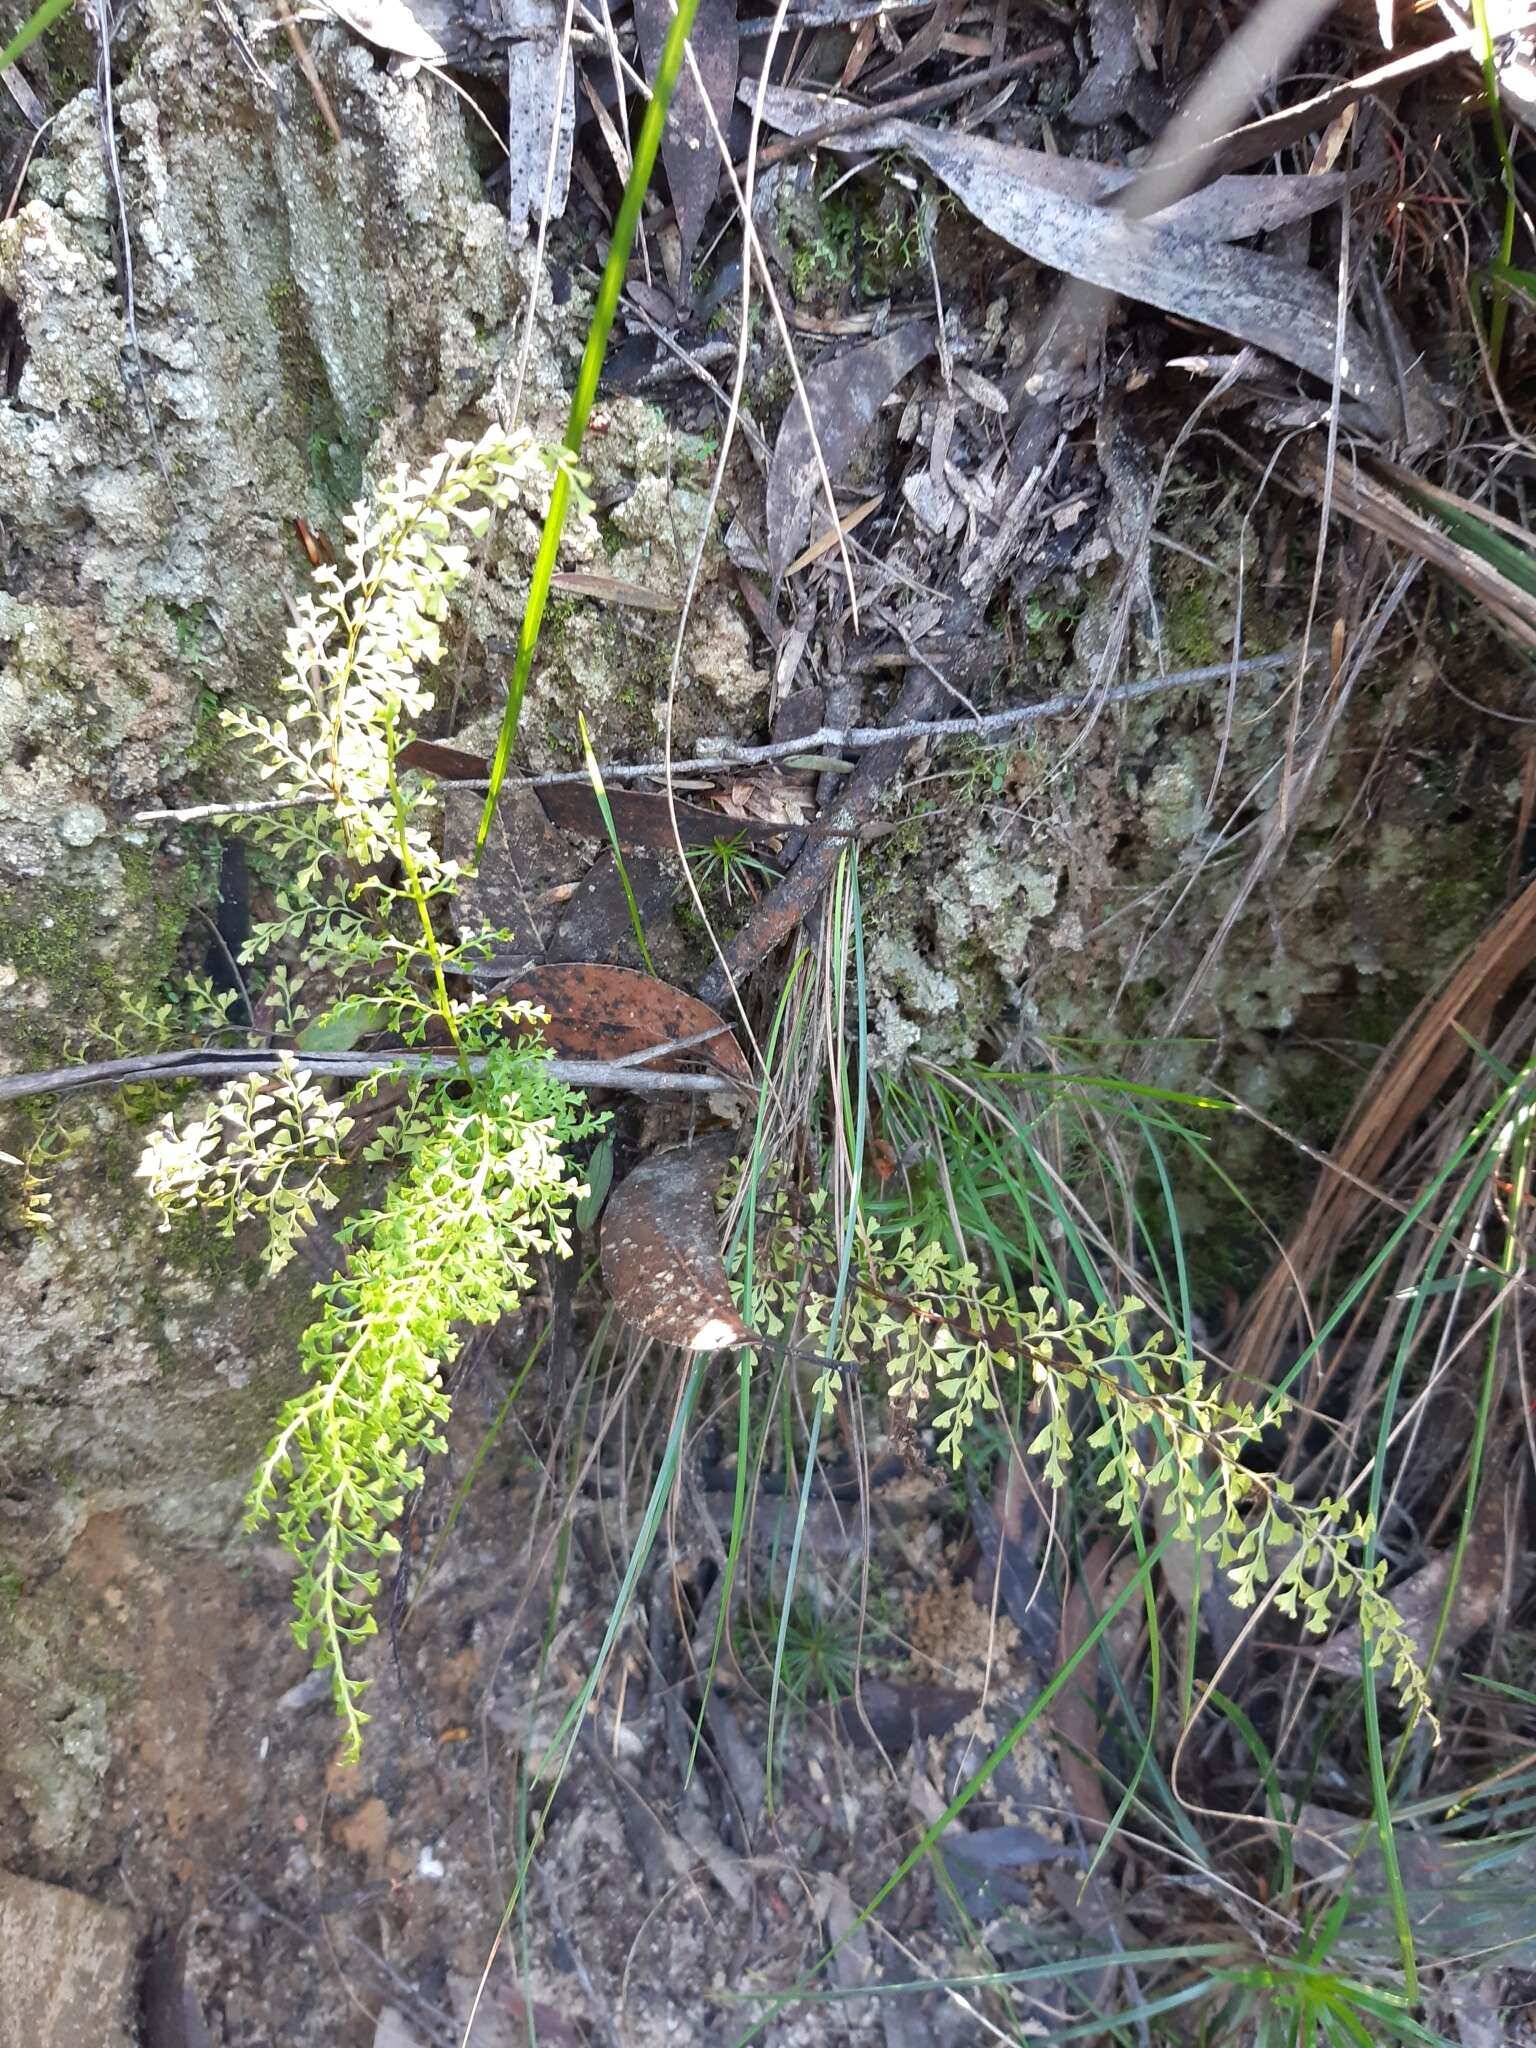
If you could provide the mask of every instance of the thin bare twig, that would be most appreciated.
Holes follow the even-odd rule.
[[[297,61],[316,105],[337,147],[343,146],[343,137],[332,105],[320,78],[306,41],[284,0],[274,0],[276,17],[285,30]]]
[[[861,107],[847,108],[825,121],[796,134],[783,136],[759,151],[756,160],[758,172],[864,128],[935,109],[973,90],[1002,83],[1063,54],[1063,45],[1057,40],[1036,46],[1018,56],[895,98]],[[746,160],[735,165],[737,176],[745,176]]]
[[[886,728],[824,726],[798,738],[759,745],[735,747],[723,740],[712,742],[717,750],[699,758],[603,766],[605,784],[660,779],[673,775],[723,771],[812,755],[823,749],[860,752],[896,740],[911,742],[952,738],[999,739],[1020,728],[1087,709],[1098,710],[1205,683],[1261,674],[1284,667],[1298,658],[1294,649],[1158,675],[1101,692],[1066,694],[980,716],[911,721]],[[190,823],[214,818],[264,814],[297,807],[287,799],[261,799],[145,811],[133,814],[133,823]],[[584,769],[506,780],[504,787],[538,788],[590,782],[589,773]],[[453,787],[471,791],[487,788],[486,778],[455,779]]]
[[[201,1048],[192,1050],[128,1056],[0,1078],[0,1102],[107,1087],[191,1079],[224,1079],[246,1073],[277,1072],[287,1059],[316,1078],[356,1079],[377,1072],[460,1074],[464,1066],[456,1057],[402,1052],[360,1053],[309,1053],[237,1048]],[[742,1086],[722,1073],[707,1075],[641,1071],[633,1064],[553,1058],[545,1068],[552,1078],[576,1087],[606,1087],[640,1093],[710,1095]],[[672,1042],[632,1057],[661,1057],[678,1048]],[[471,1072],[483,1068],[485,1059],[474,1056],[467,1061]]]
[[[97,79],[100,130],[105,174],[115,204],[117,265],[132,375],[143,412],[149,443],[174,513],[180,509],[160,440],[148,391],[137,324],[132,239],[116,140],[116,116],[112,75],[112,48],[116,27],[109,0],[94,0],[85,12],[97,42]]]

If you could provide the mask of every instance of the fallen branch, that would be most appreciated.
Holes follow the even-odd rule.
[[[237,1049],[201,1048],[80,1063],[53,1070],[0,1077],[0,1103],[48,1094],[77,1092],[93,1088],[194,1079],[227,1079],[242,1073],[278,1072],[286,1058],[317,1078],[358,1078],[377,1072],[448,1074],[462,1071],[460,1062],[451,1056],[402,1053],[308,1053]],[[551,1059],[546,1069],[553,1078],[579,1088],[607,1087],[631,1092],[703,1096],[730,1090],[735,1084],[722,1075],[643,1071],[629,1060],[664,1056],[678,1048],[670,1043],[618,1062]],[[484,1067],[484,1060],[471,1057],[467,1063],[472,1072]]]
[[[896,709],[909,715],[906,721],[893,726],[880,743],[867,751],[835,802],[821,810],[790,870],[758,904],[743,927],[718,956],[696,987],[700,998],[721,1012],[741,981],[808,916],[831,881],[841,854],[873,815],[881,793],[900,770],[911,742],[904,734],[924,723],[920,715],[938,700],[940,686],[924,669],[911,670]]]
[[[923,739],[966,736],[985,739],[1052,716],[1138,701],[1181,686],[1291,665],[1301,657],[1293,651],[1142,680],[1090,696],[1057,697],[1032,706],[977,717],[934,720],[915,715],[877,732],[839,800],[818,818],[795,865],[758,905],[747,922],[700,981],[695,992],[715,1009],[722,1009],[733,988],[809,915],[829,881],[841,850],[872,814],[880,792],[898,771],[911,743]],[[913,711],[925,710],[938,688],[922,670],[912,672],[901,703]],[[821,743],[824,735],[814,733],[796,743],[803,750]]]
[[[724,740],[707,742],[715,751],[697,758],[603,766],[604,783],[673,779],[680,773],[719,772],[798,758],[824,750],[862,752],[891,743],[963,738],[981,741],[998,740],[1023,727],[1080,711],[1102,709],[1201,684],[1251,676],[1285,668],[1301,658],[1294,647],[1277,653],[1207,665],[1144,679],[1099,693],[1066,694],[978,717],[912,720],[886,728],[824,726],[796,738],[754,746],[735,746]],[[216,818],[262,814],[296,807],[283,798],[147,810],[134,814],[132,823],[187,823]],[[580,769],[505,780],[503,787],[541,788],[567,784],[591,785],[588,770]],[[453,779],[456,789],[486,789],[487,778]]]

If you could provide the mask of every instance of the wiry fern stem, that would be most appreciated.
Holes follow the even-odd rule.
[[[410,843],[408,812],[397,774],[397,742],[395,714],[391,712],[386,721],[387,772],[388,784],[397,823],[397,852],[422,935],[423,949],[430,966],[438,1010],[466,1077],[469,1073],[457,1019],[447,986],[442,956],[420,870]]]

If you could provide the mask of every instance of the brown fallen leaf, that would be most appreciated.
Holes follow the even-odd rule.
[[[545,963],[599,963],[655,972],[664,943],[670,938],[672,909],[682,886],[675,859],[643,849],[630,852],[621,869],[611,848],[604,847],[579,880],[545,949]],[[655,951],[649,959],[641,950],[634,926],[636,916]],[[633,896],[633,915],[625,882],[626,876]]]
[[[1110,1818],[1095,1760],[1099,1752],[1100,1724],[1093,1689],[1096,1660],[1086,1660],[1081,1675],[1057,1696],[1051,1707],[1051,1721],[1058,1738],[1058,1765],[1080,1822],[1091,1838],[1107,1831]],[[1062,1603],[1059,1658],[1063,1663],[1079,1648],[1091,1630],[1095,1614],[1102,1610],[1114,1547],[1105,1537],[1097,1540],[1085,1558],[1081,1575],[1073,1580]]]
[[[455,918],[462,937],[484,930],[508,932],[508,940],[496,946],[487,963],[487,972],[511,973],[542,957],[558,920],[559,890],[577,863],[568,844],[549,824],[530,790],[520,786],[502,790],[489,840],[477,864],[472,851],[482,803],[480,796],[450,784],[443,791],[445,852],[467,868],[455,897]]]
[[[1358,322],[1346,322],[1339,348],[1337,289],[1317,273],[1231,242],[1209,226],[1212,197],[1223,185],[1270,184],[1272,180],[1221,180],[1147,218],[1134,218],[1064,189],[1076,174],[1059,169],[1069,159],[1052,159],[974,134],[891,121],[858,131],[859,148],[901,148],[929,168],[981,224],[1029,258],[1078,280],[1250,342],[1328,384],[1337,372],[1343,390],[1367,407],[1382,431],[1423,446],[1444,438],[1444,421],[1421,369],[1410,365],[1401,376]],[[782,95],[769,95],[768,110],[776,125],[794,126],[807,116]],[[1248,212],[1240,232],[1255,232]]]
[[[1383,430],[1421,444],[1443,436],[1443,423],[1421,372],[1405,370],[1401,394],[1393,367],[1357,322],[1347,322],[1339,349],[1337,289],[1322,277],[1274,256],[1148,220],[1136,220],[1065,197],[1020,187],[1006,146],[981,138],[918,129],[905,144],[983,224],[1024,254],[1080,280],[1248,341],[1329,384],[1337,366],[1341,387],[1370,410]]]
[[[1220,241],[1240,241],[1309,217],[1340,201],[1351,187],[1349,174],[1331,172],[1314,176],[1302,174],[1227,175],[1175,201],[1148,218],[1158,227],[1173,227],[1185,234]],[[1138,184],[1138,171],[1009,144],[991,144],[992,163],[1005,167],[1023,189],[1066,198],[1100,209],[1120,192],[1128,193]],[[829,101],[821,95],[792,88],[769,88],[764,115],[776,126],[795,134],[826,118]],[[979,138],[922,128],[895,118],[850,132],[844,143],[830,137],[827,147],[867,153],[871,146],[895,150],[910,145],[912,136],[948,134],[958,143]]]
[[[484,780],[489,773],[489,763],[486,757],[436,741],[411,739],[398,752],[397,764],[399,768],[430,774],[447,781]]]
[[[564,962],[534,967],[497,986],[497,994],[513,1002],[528,1002],[548,1015],[541,1032],[558,1056],[615,1060],[653,1046],[713,1031],[718,1033],[691,1050],[732,1082],[751,1086],[751,1067],[718,1012],[694,996],[636,970],[593,963]],[[657,1071],[676,1070],[683,1056],[671,1055],[652,1062]]]
[[[894,1753],[924,1738],[946,1734],[978,1704],[975,1692],[918,1682],[887,1682],[878,1678],[863,1679],[857,1699],[843,1699],[834,1710],[844,1736],[860,1747],[878,1746]]]
[[[866,439],[884,401],[907,374],[934,351],[936,331],[930,322],[909,323],[882,338],[819,365],[805,380],[806,399],[829,477],[835,481],[847,468]],[[775,588],[806,539],[819,474],[810,424],[798,396],[788,409],[776,441],[767,484],[766,507],[769,567]]]
[[[1161,38],[1160,20],[1150,31],[1144,11],[1131,0],[1091,0],[1087,10],[1090,43],[1094,60],[1077,92],[1065,109],[1066,117],[1079,127],[1093,128],[1127,114],[1148,132],[1155,134],[1168,118],[1167,98],[1157,83],[1153,47]]]
[[[737,1143],[733,1133],[715,1133],[691,1146],[653,1158],[629,1174],[611,1193],[601,1226],[601,1266],[610,1297],[624,1321],[645,1335],[693,1351],[710,1351],[750,1342],[750,1335],[735,1307],[721,1256],[715,1194]]]
[[[606,573],[586,571],[556,571],[551,580],[551,588],[560,594],[587,597],[598,602],[663,613],[675,613],[679,607],[675,597]]]
[[[686,306],[691,296],[692,258],[719,184],[721,164],[707,107],[686,61],[669,107],[660,150],[671,192],[681,248],[680,300]],[[721,132],[729,128],[738,75],[740,50],[735,0],[699,0],[689,39],[700,79]],[[635,21],[647,76],[655,77],[673,11],[668,0],[635,0]]]

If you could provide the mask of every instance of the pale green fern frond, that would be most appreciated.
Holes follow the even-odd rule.
[[[522,502],[540,509],[552,484],[553,460],[529,433],[490,429],[475,443],[453,442],[413,477],[402,471],[346,516],[342,564],[316,570],[314,590],[299,599],[287,642],[288,668],[278,687],[286,701],[281,719],[238,708],[221,714],[228,729],[251,744],[261,774],[294,811],[255,821],[251,829],[276,847],[290,867],[296,904],[314,889],[332,853],[362,870],[399,857],[402,849],[392,767],[394,730],[425,715],[434,700],[424,673],[440,660],[448,597],[469,569],[468,541],[482,534],[494,509]],[[429,827],[430,795],[415,788],[406,806],[405,831],[409,849],[424,878],[450,883],[455,872],[435,848]]]
[[[1362,1563],[1355,1552],[1369,1540],[1369,1525],[1343,1500],[1300,1502],[1291,1486],[1245,1462],[1261,1438],[1290,1412],[1291,1402],[1275,1396],[1257,1408],[1207,1388],[1199,1362],[1155,1328],[1144,1332],[1145,1304],[1133,1298],[1092,1309],[1034,1287],[1022,1302],[914,1231],[862,1216],[857,1220],[852,1271],[836,1342],[827,1347],[839,1254],[821,1196],[814,1194],[795,1206],[782,1189],[760,1200],[763,1250],[751,1292],[763,1335],[792,1334],[828,1363],[818,1382],[829,1409],[843,1373],[878,1368],[894,1405],[935,1430],[938,1454],[958,1466],[979,1418],[1001,1408],[1004,1382],[1022,1376],[1039,1428],[1026,1447],[1053,1486],[1066,1485],[1080,1451],[1092,1456],[1092,1476],[1110,1514],[1128,1529],[1156,1502],[1177,1537],[1213,1554],[1237,1608],[1252,1606],[1267,1585],[1280,1612],[1320,1633],[1354,1607],[1376,1664],[1387,1666],[1406,1711],[1434,1722],[1427,1681],[1403,1621],[1381,1589],[1386,1565]],[[1080,1437],[1073,1404],[1097,1413],[1097,1424]]]
[[[329,1672],[350,1760],[361,1747],[363,1682],[348,1668],[349,1651],[377,1629],[372,1611],[381,1558],[399,1548],[390,1530],[411,1487],[420,1483],[419,1454],[443,1448],[439,1428],[450,1406],[440,1378],[465,1325],[489,1325],[516,1307],[534,1282],[534,1261],[544,1253],[568,1254],[567,1216],[583,1185],[566,1169],[562,1146],[596,1128],[579,1097],[548,1076],[546,1054],[501,1043],[484,1051],[484,1065],[468,1084],[444,1083],[419,1090],[399,1138],[408,1163],[379,1208],[355,1218],[340,1234],[349,1249],[344,1273],[315,1290],[321,1311],[300,1344],[309,1387],[288,1404],[248,1498],[250,1525],[275,1517],[279,1539],[298,1562],[296,1637]]]
[[[494,508],[545,501],[557,463],[527,434],[491,430],[475,443],[453,443],[413,478],[402,472],[347,517],[343,565],[319,571],[288,638],[282,716],[230,710],[223,722],[248,743],[279,808],[240,820],[281,866],[244,953],[262,964],[263,1006],[311,1051],[349,1047],[365,1035],[451,1044],[459,1058],[450,1078],[397,1075],[405,1098],[362,1154],[398,1176],[379,1204],[339,1231],[345,1269],[315,1291],[318,1312],[300,1345],[308,1386],[285,1408],[247,1501],[252,1524],[271,1520],[298,1564],[295,1633],[329,1672],[350,1758],[360,1747],[362,1682],[349,1666],[349,1651],[372,1630],[380,1559],[397,1546],[391,1528],[449,1409],[441,1375],[467,1327],[491,1325],[526,1296],[539,1256],[568,1254],[567,1213],[584,1190],[567,1168],[565,1148],[602,1122],[549,1074],[547,1052],[528,1043],[531,1012],[463,989],[496,934],[439,935],[462,869],[438,845],[433,791],[399,766],[403,730],[429,712],[448,601]],[[200,1210],[227,1236],[247,1217],[265,1222],[272,1269],[292,1258],[300,1235],[336,1199],[328,1182],[355,1122],[349,1111],[387,1076],[382,1068],[333,1101],[303,1068],[300,1054],[273,1076],[233,1079],[198,1115],[160,1123],[138,1169],[167,1220]]]
[[[268,1229],[266,1264],[275,1274],[293,1258],[299,1235],[314,1224],[317,1212],[335,1206],[325,1175],[343,1159],[342,1143],[354,1124],[341,1103],[331,1100],[291,1055],[285,1055],[278,1073],[268,1075],[248,1074],[227,1082],[197,1116],[179,1123],[168,1113],[149,1136],[136,1171],[161,1212],[165,1231],[177,1217],[201,1212],[228,1238],[239,1222],[258,1217]]]

